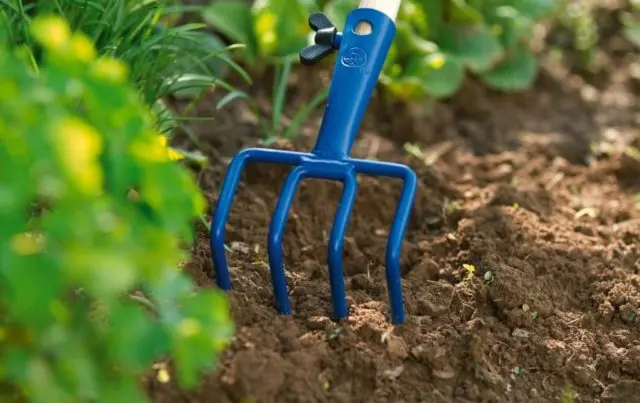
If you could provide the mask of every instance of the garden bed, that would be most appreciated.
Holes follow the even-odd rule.
[[[579,401],[640,402],[640,211],[634,197],[640,190],[640,161],[616,151],[639,137],[638,80],[632,69],[639,57],[631,51],[622,51],[617,31],[602,39],[605,74],[587,79],[555,67],[545,67],[532,90],[516,95],[497,94],[470,80],[453,100],[438,105],[430,118],[422,118],[376,99],[353,152],[356,156],[409,163],[419,175],[419,189],[403,252],[403,283],[408,323],[393,330],[388,320],[383,258],[389,228],[399,195],[399,183],[362,176],[345,246],[345,273],[351,314],[343,324],[327,320],[331,308],[325,244],[341,189],[337,184],[303,181],[290,215],[284,245],[293,317],[280,317],[275,310],[266,254],[267,229],[287,169],[261,166],[250,167],[237,195],[228,224],[227,241],[234,251],[228,254],[234,288],[230,295],[237,334],[218,371],[204,377],[198,390],[182,393],[172,381],[163,384],[151,375],[145,385],[154,402],[514,402]],[[258,129],[244,105],[238,103],[211,122],[193,125],[212,153],[211,163],[198,177],[213,207],[229,158],[242,147],[256,143]],[[185,268],[202,287],[213,287],[208,231],[200,225],[192,259]],[[318,127],[318,120],[308,123],[293,144],[279,143],[275,146],[309,150]],[[299,85],[315,73],[297,71],[290,87],[294,101],[304,89]],[[418,142],[423,154],[408,155],[401,145],[406,141]],[[212,114],[215,99],[198,107],[200,116]],[[606,144],[613,150],[591,147]],[[261,87],[255,93],[269,93]]]

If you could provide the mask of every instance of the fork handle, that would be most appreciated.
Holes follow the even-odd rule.
[[[358,8],[368,8],[377,10],[386,14],[389,18],[395,22],[402,0],[361,0]]]
[[[375,5],[372,0],[367,0],[349,14],[345,23],[331,84],[317,140],[312,153],[320,158],[332,160],[343,160],[349,156],[363,117],[393,41],[396,31],[395,21],[386,13],[394,13],[399,0],[377,0]],[[378,9],[383,7],[386,12]],[[366,7],[361,6],[366,3]]]

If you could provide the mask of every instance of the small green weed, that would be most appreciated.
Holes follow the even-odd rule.
[[[599,39],[598,29],[596,24],[594,7],[596,6],[597,2],[590,0],[559,0],[554,13],[554,20],[559,27],[567,29],[571,36],[571,46],[577,53],[578,58],[576,62],[579,68],[589,68],[593,65],[595,56],[596,46]]]
[[[475,266],[470,264],[463,264],[463,267],[466,272],[466,274],[463,280],[465,281],[469,281],[470,280],[474,277],[476,270]]]
[[[275,78],[274,83],[271,116],[265,117],[255,100],[250,98],[244,94],[245,100],[252,109],[258,118],[261,132],[265,144],[270,144],[280,139],[292,140],[298,135],[301,128],[312,112],[322,105],[327,98],[329,91],[329,87],[325,87],[318,91],[314,97],[300,107],[291,119],[289,124],[283,128],[284,107],[285,109],[287,94],[287,85],[292,71],[293,63],[289,58],[280,63],[275,66]]]
[[[570,385],[566,385],[562,390],[561,395],[561,399],[562,403],[574,403],[577,396],[576,392],[573,389]]]
[[[630,0],[631,10],[630,12],[626,12],[621,14],[621,21],[624,25],[623,34],[627,40],[628,40],[637,47],[640,48],[640,0]]]
[[[265,131],[267,139],[271,139],[280,137],[290,140],[297,137],[303,123],[307,120],[308,116],[326,100],[329,92],[329,87],[325,87],[319,91],[313,98],[300,107],[285,130],[281,132],[281,124],[284,106],[286,101],[286,95],[287,83],[291,72],[292,64],[292,60],[286,60],[276,73],[278,78],[275,83],[274,91],[273,110],[271,124]]]

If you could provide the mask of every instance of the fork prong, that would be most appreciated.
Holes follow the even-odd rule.
[[[290,151],[259,148],[248,148],[238,153],[232,160],[228,168],[211,222],[210,246],[216,282],[219,288],[226,291],[230,290],[232,286],[228,266],[226,261],[224,244],[225,226],[242,172],[247,164],[252,162],[281,164],[286,165],[298,165],[302,159],[311,154]]]
[[[357,180],[354,172],[349,172],[343,181],[344,185],[342,197],[339,203],[330,236],[328,250],[328,264],[333,307],[334,320],[338,321],[348,316],[348,310],[344,280],[343,265],[344,238],[347,230],[352,209],[355,202],[357,190]]]
[[[221,190],[218,199],[215,211],[212,218],[210,241],[212,257],[216,283],[223,290],[228,291],[232,288],[231,280],[225,254],[224,242],[225,226],[242,172],[247,163],[253,159],[251,153],[241,153],[234,157],[230,164]]]
[[[417,188],[417,177],[414,171],[406,165],[357,159],[350,159],[356,172],[376,176],[384,176],[403,180],[402,194],[398,203],[387,242],[386,259],[386,274],[392,323],[396,325],[404,323],[405,319],[400,270],[400,260],[404,234],[409,220]]]
[[[288,175],[282,187],[271,222],[269,229],[268,240],[268,257],[273,286],[276,305],[276,309],[283,315],[290,315],[291,309],[288,293],[282,253],[282,243],[284,231],[291,206],[300,181],[302,180],[306,173],[306,169],[302,166],[298,166]]]

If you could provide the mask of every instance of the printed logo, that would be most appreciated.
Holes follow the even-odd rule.
[[[367,62],[368,58],[366,52],[361,48],[357,47],[353,47],[348,49],[342,57],[341,60],[342,65],[349,68],[360,68],[364,66]]]

